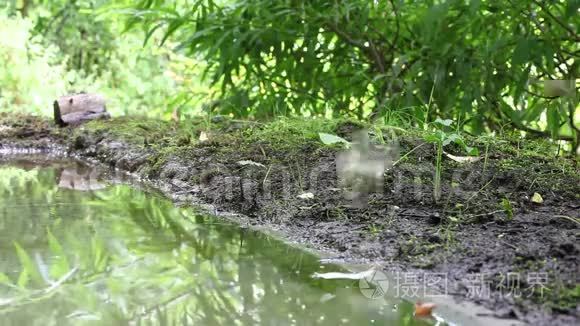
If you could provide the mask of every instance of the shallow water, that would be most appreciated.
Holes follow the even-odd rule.
[[[435,320],[415,319],[410,303],[388,298],[372,300],[361,295],[358,281],[313,279],[312,274],[343,271],[338,266],[321,262],[316,256],[285,244],[271,237],[198,213],[194,209],[178,208],[167,200],[126,185],[116,185],[101,180],[98,171],[75,162],[45,162],[21,161],[0,164],[0,325],[125,325],[129,324],[196,325],[340,325],[422,325],[437,324]]]

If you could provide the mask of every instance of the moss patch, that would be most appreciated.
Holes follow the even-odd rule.
[[[346,120],[304,119],[282,119],[265,124],[227,119],[195,119],[176,123],[134,118],[119,118],[106,121],[94,121],[73,130],[53,128],[51,122],[35,117],[0,115],[0,133],[3,143],[33,145],[43,139],[64,144],[73,152],[169,185],[170,193],[189,193],[224,210],[239,212],[248,216],[249,222],[257,225],[270,224],[314,245],[335,250],[342,256],[394,262],[411,269],[449,273],[460,294],[463,288],[457,283],[471,273],[494,275],[509,272],[529,273],[552,270],[553,291],[541,301],[522,303],[519,308],[532,312],[543,304],[561,308],[558,313],[572,314],[578,291],[571,273],[577,270],[577,215],[580,178],[577,161],[557,155],[557,146],[544,140],[463,136],[467,146],[478,147],[482,160],[462,165],[444,156],[442,168],[442,201],[433,202],[433,174],[436,150],[435,145],[426,141],[429,131],[367,125]],[[336,177],[335,156],[344,147],[324,145],[319,139],[319,132],[335,134],[349,140],[352,132],[361,128],[368,128],[373,142],[380,144],[396,138],[400,146],[400,156],[395,166],[385,173],[383,192],[370,194],[365,207],[357,207],[345,198]],[[481,300],[492,308],[514,305],[508,300],[495,297]],[[444,151],[457,156],[466,155],[462,146],[448,145]],[[542,204],[533,203],[530,199],[535,191],[545,197]],[[297,196],[306,191],[313,192],[314,199],[302,199]],[[242,165],[239,161],[251,161],[258,164]]]

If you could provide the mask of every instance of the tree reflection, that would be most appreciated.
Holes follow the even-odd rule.
[[[0,208],[0,245],[3,253],[0,259],[0,318],[13,325],[46,323],[162,325],[200,324],[205,325],[370,324],[372,319],[383,324],[415,325],[429,322],[411,318],[412,311],[407,304],[394,313],[392,306],[363,298],[355,288],[351,291],[343,288],[357,285],[344,281],[314,279],[310,276],[321,269],[320,262],[316,257],[265,235],[229,224],[189,209],[175,207],[169,201],[126,186],[100,187],[92,188],[86,179],[97,180],[96,172],[68,165],[29,170],[11,167],[0,167]],[[325,265],[324,271],[339,271],[337,266]],[[338,294],[331,300],[320,300],[328,293]],[[63,179],[67,186],[62,188]]]

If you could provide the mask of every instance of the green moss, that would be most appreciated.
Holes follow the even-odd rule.
[[[552,305],[554,308],[567,309],[575,309],[577,305],[580,300],[580,285],[576,283],[576,285],[572,287],[568,287],[562,286],[555,287],[553,291],[551,291],[552,295]]]
[[[262,163],[288,163],[290,158],[305,159],[317,157],[341,149],[342,145],[326,146],[319,140],[319,132],[334,134],[349,139],[352,132],[362,128],[368,128],[374,141],[381,142],[395,137],[399,139],[401,161],[419,167],[435,161],[434,145],[424,143],[430,132],[411,128],[404,129],[379,125],[371,126],[364,123],[343,119],[299,118],[283,118],[266,123],[233,120],[225,117],[218,119],[193,118],[177,123],[137,117],[122,117],[109,120],[94,120],[74,130],[76,135],[89,134],[117,139],[136,146],[153,150],[157,153],[151,165],[151,171],[157,171],[171,155],[192,160],[201,154],[195,149],[202,149],[201,155],[210,155],[219,162],[226,162],[238,159],[260,159]],[[488,171],[493,174],[508,173],[524,187],[543,193],[550,191],[559,191],[577,196],[577,185],[580,181],[577,163],[570,159],[556,157],[557,147],[554,143],[543,139],[529,140],[513,136],[499,137],[477,137],[462,135],[467,145],[478,148],[482,156],[488,154],[487,158],[466,167],[444,157],[443,162],[443,181],[447,182],[451,172],[461,168]],[[69,138],[70,130],[55,128],[49,120],[37,117],[0,114],[0,125],[48,131],[59,138]],[[444,149],[449,153],[460,156],[465,155],[462,148],[451,144]],[[199,141],[201,131],[209,134],[211,139],[203,142]],[[4,128],[3,136],[10,137],[10,128]],[[431,180],[421,180],[422,184]]]
[[[319,139],[319,133],[340,134],[343,129],[355,129],[364,127],[364,124],[342,119],[326,119],[318,118],[308,119],[286,118],[282,118],[275,121],[257,127],[246,130],[243,134],[244,138],[250,143],[265,143],[278,150],[290,150],[302,147],[306,143],[314,143],[323,146]]]
[[[161,169],[166,162],[169,154],[168,152],[157,152],[156,154],[149,157],[148,160],[149,162],[147,170],[143,172],[149,176],[153,176],[158,174]]]
[[[522,154],[518,156],[505,157],[493,163],[498,172],[510,173],[517,176],[522,185],[526,184],[530,191],[546,192],[547,191],[555,191],[567,193],[573,196],[577,191],[577,186],[580,182],[580,176],[573,160],[562,158],[552,158],[539,156],[539,154],[529,155]]]
[[[163,140],[171,138],[174,134],[171,129],[170,123],[162,121],[143,118],[127,117],[122,117],[108,120],[92,120],[79,129],[95,133],[105,133],[111,136],[135,145],[145,146],[150,143],[157,143]]]

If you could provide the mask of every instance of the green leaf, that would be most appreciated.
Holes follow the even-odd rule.
[[[531,41],[527,39],[521,39],[517,42],[512,58],[512,64],[515,65],[520,65],[527,62],[530,59]]]
[[[529,75],[529,74],[531,70],[531,65],[528,65],[521,73],[514,90],[514,106],[517,106],[521,99],[521,96],[525,89],[528,83]]]
[[[547,121],[548,129],[553,137],[557,137],[560,127],[560,116],[557,104],[548,108],[547,117]]]
[[[93,256],[93,260],[92,264],[94,269],[98,271],[101,271],[105,269],[107,265],[110,256],[106,253],[106,249],[104,248],[104,244],[101,239],[94,236],[91,242]]]
[[[29,274],[27,270],[23,269],[20,274],[17,281],[17,285],[22,289],[26,289],[27,286],[30,280]]]
[[[349,141],[345,140],[345,139],[335,135],[324,133],[319,133],[320,140],[325,144],[328,145],[330,145],[338,143],[343,143],[349,145],[350,143]]]
[[[455,133],[451,133],[453,134],[445,135],[445,136],[443,140],[443,146],[446,146],[453,142],[455,142],[461,144],[462,144],[463,139],[462,141],[461,136]]]
[[[14,245],[20,262],[22,266],[22,271],[19,278],[18,283],[19,286],[24,287],[27,285],[29,280],[32,280],[38,284],[42,284],[44,282],[36,266],[28,254],[19,244],[15,242]]]
[[[479,150],[477,148],[468,146],[465,146],[464,148],[467,154],[473,156],[478,156],[479,154]]]
[[[50,272],[51,276],[57,278],[61,277],[67,273],[70,269],[70,265],[68,261],[67,257],[60,243],[48,229],[47,234],[49,247],[55,259],[54,263],[50,266]]]
[[[571,1],[567,1],[567,4],[565,10],[565,15],[568,19],[568,17],[574,17],[572,16],[579,14],[577,13],[580,8],[580,1],[576,0],[569,0]]]
[[[504,197],[501,202],[501,204],[507,217],[507,220],[512,220],[513,218],[513,208],[510,201],[506,198]]]
[[[0,273],[0,284],[12,285],[12,282],[9,277],[5,274],[1,272]]]
[[[446,136],[446,134],[439,130],[438,130],[435,132],[431,133],[424,137],[425,140],[429,142],[436,143],[442,143],[444,140]]]
[[[441,118],[437,118],[434,122],[435,123],[448,127],[452,125],[453,124],[453,120],[448,119],[442,120]]]
[[[171,22],[168,27],[167,30],[160,43],[160,46],[164,45],[164,44],[169,37],[181,26],[188,20],[184,19],[176,19]]]
[[[161,22],[152,28],[146,33],[143,43],[143,48],[148,42],[148,41],[155,31],[161,27],[165,24],[165,22]]]
[[[528,108],[522,118],[522,121],[527,122],[536,121],[545,110],[546,109],[544,105],[536,98],[531,100],[528,106]]]

